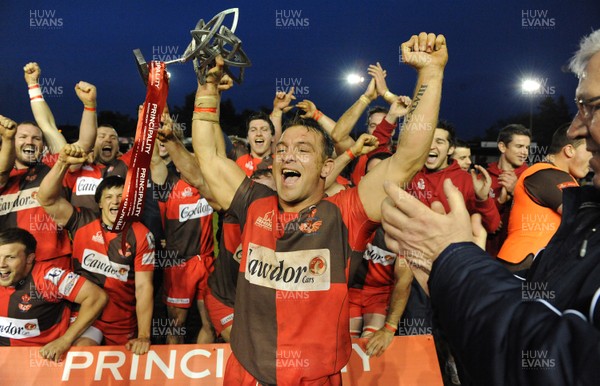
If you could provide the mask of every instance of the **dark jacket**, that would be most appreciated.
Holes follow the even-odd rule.
[[[600,191],[587,187],[564,190],[563,219],[560,227],[544,252],[537,257],[525,281],[519,280],[483,251],[471,243],[459,243],[450,245],[434,263],[429,283],[432,303],[436,320],[446,335],[457,358],[465,368],[467,375],[477,385],[594,385],[600,378],[600,305],[596,306],[600,295],[600,236],[596,230],[600,225]]]

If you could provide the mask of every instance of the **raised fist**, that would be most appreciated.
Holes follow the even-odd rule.
[[[429,68],[443,69],[447,63],[448,57],[445,35],[437,35],[423,32],[418,35],[414,35],[407,41],[401,45],[402,57],[402,61],[414,68],[418,70]]]
[[[87,107],[96,107],[96,99],[97,95],[95,86],[89,83],[81,81],[75,85],[75,91],[78,97],[83,103]]]
[[[59,154],[59,160],[69,165],[74,165],[81,164],[85,162],[87,158],[87,153],[82,147],[77,144],[66,144],[61,150]]]
[[[0,136],[4,139],[11,139],[15,137],[17,125],[16,122],[15,122],[9,118],[0,115]]]
[[[26,64],[23,69],[24,71],[24,76],[25,80],[28,85],[38,84],[40,75],[41,75],[41,69],[38,64],[34,62],[29,62],[31,63]]]

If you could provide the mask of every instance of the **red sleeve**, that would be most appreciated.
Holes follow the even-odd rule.
[[[151,232],[143,226],[134,228],[135,236],[137,241],[136,248],[136,255],[134,263],[134,268],[135,272],[148,271],[153,271],[155,263],[155,255],[154,251],[155,249],[154,238]]]
[[[63,299],[74,302],[78,294],[86,279],[77,274],[72,271],[63,269],[58,267],[49,267],[43,271],[40,271],[40,274],[35,276],[36,286],[46,301],[55,303]]]
[[[374,136],[378,139],[379,143],[379,148],[383,147],[387,148],[387,147],[391,140],[392,134],[397,125],[390,123],[384,118],[379,125],[377,125],[373,133]]]
[[[500,225],[501,219],[500,215],[494,200],[492,198],[488,197],[485,201],[480,201],[475,198],[475,212],[482,214],[482,224],[488,233],[493,233],[497,231]]]
[[[366,249],[367,244],[375,231],[380,224],[372,221],[368,217],[358,194],[358,188],[351,188],[340,192],[333,196],[325,199],[330,201],[340,208],[343,220],[348,230],[349,244],[352,250],[357,251],[362,251]]]

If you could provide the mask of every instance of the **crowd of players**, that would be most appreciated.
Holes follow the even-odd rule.
[[[502,128],[498,138],[499,160],[485,167],[472,164],[469,146],[457,138],[453,125],[438,118],[443,74],[448,55],[443,35],[419,34],[402,44],[404,62],[418,71],[414,97],[394,95],[385,83],[386,72],[379,63],[368,67],[371,80],[363,94],[336,122],[307,99],[294,104],[293,90],[276,93],[271,114],[255,113],[247,119],[247,139],[236,139],[232,151],[226,153],[226,138],[219,124],[219,100],[232,85],[218,57],[204,84],[198,85],[192,122],[193,153],[185,149],[183,132],[165,110],[150,165],[151,175],[143,217],[120,232],[113,231],[132,154],[119,152],[118,129],[104,122],[97,126],[95,86],[79,81],[74,90],[83,104],[79,141],[67,145],[37,84],[42,70],[35,62],[23,67],[35,121],[18,123],[0,115],[0,345],[40,345],[43,357],[58,361],[71,346],[124,345],[135,354],[147,354],[151,344],[161,340],[151,332],[156,298],[161,299],[167,313],[166,343],[183,343],[190,310],[198,310],[201,328],[194,340],[199,343],[231,342],[233,352],[225,372],[228,384],[338,384],[350,352],[350,337],[368,338],[367,354],[378,356],[389,346],[394,335],[433,333],[444,374],[448,383],[461,384],[452,350],[435,324],[426,286],[419,283],[413,272],[428,272],[427,253],[391,247],[381,223],[381,206],[392,182],[430,208],[447,213],[453,205],[445,195],[444,181],[449,178],[461,193],[470,217],[474,242],[513,272],[528,268],[559,227],[562,213],[562,191],[587,175],[592,154],[586,150],[586,140],[567,137],[568,124],[556,130],[546,161],[527,167],[532,132],[519,124]],[[278,358],[295,349],[310,366],[295,368],[279,365]],[[366,134],[354,139],[350,134],[365,112],[379,97],[389,104],[368,109]],[[283,120],[290,109],[297,108],[295,119]],[[397,129],[401,130],[397,147],[391,142]]]

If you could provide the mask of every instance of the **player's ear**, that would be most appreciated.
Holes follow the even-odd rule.
[[[324,163],[321,169],[321,173],[320,174],[322,178],[326,178],[332,173],[334,166],[334,160],[330,158],[328,158]]]
[[[35,260],[35,253],[30,253],[26,258],[26,263],[29,264],[33,264],[33,263]]]

